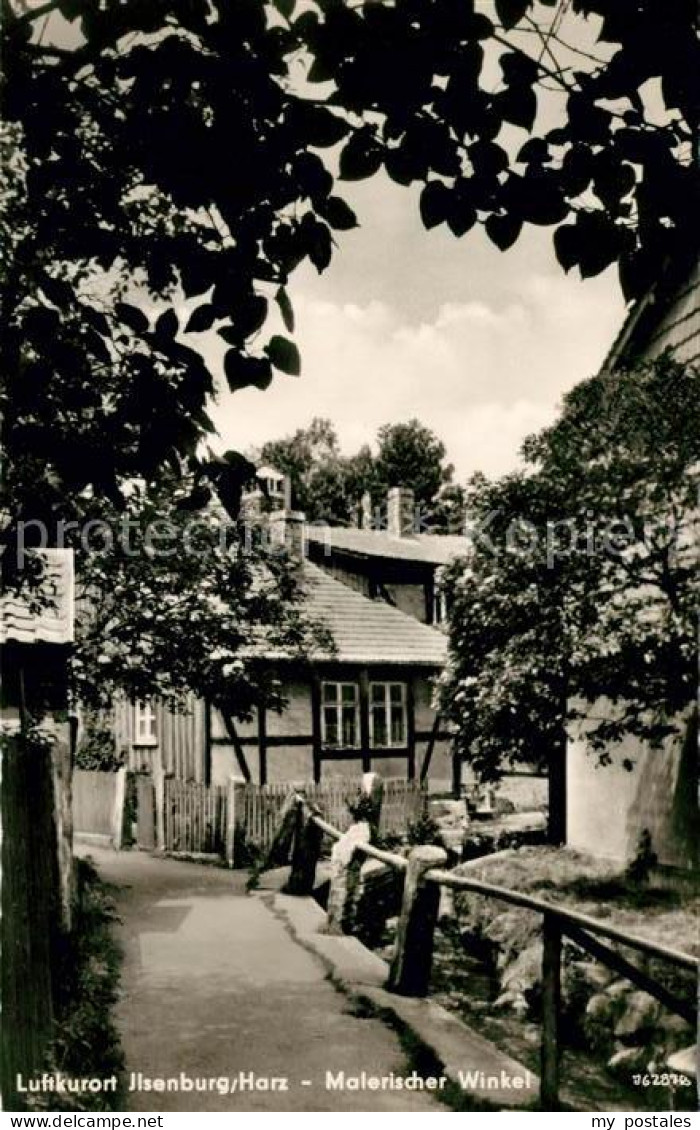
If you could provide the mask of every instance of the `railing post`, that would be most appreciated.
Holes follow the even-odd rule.
[[[559,1063],[560,1057],[559,1034],[559,1026],[561,999],[561,965],[562,933],[560,923],[555,915],[545,913],[543,921],[542,1015],[541,1070],[541,1087],[540,1092],[541,1110],[551,1112],[558,1109],[559,1091]]]
[[[362,777],[361,792],[369,798],[372,810],[368,820],[374,836],[379,830],[384,793],[384,781],[377,772],[365,772]]]
[[[424,881],[425,872],[440,867],[447,861],[447,852],[441,847],[430,845],[423,845],[414,848],[408,858],[408,865],[405,877],[401,912],[398,926],[396,951],[391,965],[388,987],[391,991],[408,996],[424,996],[428,993],[431,971],[434,937],[440,894],[438,884]]]
[[[331,934],[351,933],[354,926],[357,894],[363,860],[357,849],[360,845],[369,843],[371,838],[370,824],[366,821],[361,821],[351,826],[334,845],[331,854],[331,874],[327,910],[327,931]]]
[[[315,822],[306,804],[300,799],[297,806],[290,875],[286,887],[286,893],[293,895],[311,895],[315,884],[316,867],[320,856],[322,840],[322,832]]]

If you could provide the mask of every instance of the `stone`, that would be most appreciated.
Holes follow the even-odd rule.
[[[615,1026],[614,1031],[615,1037],[627,1043],[633,1043],[637,1037],[643,1035],[654,1028],[658,1020],[660,1012],[660,1003],[648,993],[639,990],[630,993],[625,1002],[624,1008]]]
[[[657,1026],[659,1031],[674,1042],[681,1043],[693,1037],[693,1026],[680,1016],[663,1010],[659,1018]]]
[[[438,911],[438,921],[441,922],[451,920],[455,918],[455,909],[453,892],[450,888],[444,887],[440,887],[440,899]]]
[[[625,996],[631,993],[632,989],[631,983],[625,979],[620,979],[609,984],[606,990],[607,995],[613,999],[617,999]]]
[[[501,984],[504,991],[516,992],[524,996],[531,993],[541,981],[542,973],[542,943],[538,941],[531,944],[519,953],[517,957],[506,967],[501,978]]]
[[[643,1072],[647,1069],[648,1051],[640,1047],[628,1047],[616,1051],[607,1062],[607,1067],[610,1072],[625,1079],[636,1073]]]
[[[604,992],[599,992],[590,997],[586,1005],[585,1013],[588,1018],[594,1022],[604,1024],[612,1021],[615,1013],[615,1004],[614,999]]]
[[[608,987],[613,979],[614,975],[600,963],[592,961],[576,961],[571,964],[572,973],[579,977],[584,984],[596,993],[600,992]]]

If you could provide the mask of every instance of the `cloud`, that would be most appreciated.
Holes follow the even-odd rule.
[[[518,450],[525,435],[551,422],[562,393],[598,369],[616,327],[620,311],[610,305],[608,287],[573,285],[562,274],[525,276],[515,299],[511,293],[505,301],[474,300],[442,302],[432,316],[413,321],[391,304],[372,296],[364,303],[331,301],[300,289],[294,299],[297,322],[296,336],[303,358],[302,378],[277,377],[266,393],[248,390],[223,398],[215,416],[226,442],[238,446],[256,445],[305,425],[315,415],[329,417],[336,424],[344,450],[351,451],[374,438],[380,424],[417,417],[443,439],[460,478],[479,468],[490,474],[505,473],[518,465]]]

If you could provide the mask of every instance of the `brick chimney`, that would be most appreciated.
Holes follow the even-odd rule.
[[[306,556],[306,520],[304,512],[285,509],[273,512],[269,516],[270,540],[273,546],[285,545],[288,555],[300,561]]]
[[[394,537],[410,537],[414,534],[415,514],[415,504],[414,493],[412,489],[403,487],[394,487],[389,489],[387,497],[387,529],[389,534]]]

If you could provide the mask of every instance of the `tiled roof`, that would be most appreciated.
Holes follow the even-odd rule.
[[[447,641],[442,632],[421,622],[380,600],[372,600],[334,578],[317,566],[305,560],[299,580],[306,594],[305,602],[307,613],[327,628],[336,647],[333,652],[319,652],[309,655],[312,661],[330,660],[341,663],[365,663],[441,667],[446,659]],[[288,656],[263,650],[264,658],[282,659]]]
[[[385,531],[310,525],[305,529],[308,540],[314,544],[354,555],[379,557],[432,564],[437,566],[446,564],[458,557],[467,554],[470,543],[468,538],[455,535],[418,534],[410,536],[396,537]]]
[[[40,585],[30,591],[6,592],[0,597],[0,643],[11,641],[26,644],[40,643],[67,644],[74,640],[74,582],[73,555],[70,550],[46,549],[39,553],[45,564],[44,572]]]

